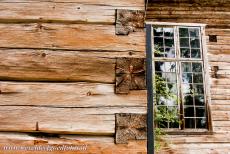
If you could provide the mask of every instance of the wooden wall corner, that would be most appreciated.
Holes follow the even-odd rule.
[[[143,28],[144,26],[144,11],[142,10],[133,10],[117,9],[116,12],[116,28],[115,28],[117,36],[118,35],[127,35],[131,32],[139,31],[138,30],[139,28]]]
[[[116,125],[115,128],[116,129],[115,133],[115,143],[118,144],[127,144],[128,142],[128,140],[143,140],[147,139],[147,129],[146,118],[146,114],[142,114],[126,113],[118,113],[120,114],[116,114],[115,125]]]
[[[127,58],[121,57],[123,58],[117,58],[116,63],[116,67],[115,71],[116,77],[116,85],[115,92],[118,94],[128,94],[129,92],[129,90],[142,90],[146,89],[146,67],[145,58]]]

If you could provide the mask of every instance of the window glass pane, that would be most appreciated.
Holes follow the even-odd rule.
[[[182,72],[192,72],[191,69],[191,63],[183,62],[182,63]]]
[[[191,48],[200,48],[200,40],[196,38],[191,38]]]
[[[164,28],[164,36],[167,37],[173,37],[174,35],[174,28]]]
[[[177,85],[176,84],[168,83],[168,87],[170,92],[176,95],[177,93]]]
[[[202,63],[192,63],[193,72],[202,72]]]
[[[165,68],[164,72],[175,72],[176,70],[176,63],[174,62],[164,62]]]
[[[164,48],[155,48],[154,51],[154,56],[157,57],[164,57],[165,52],[164,54]]]
[[[196,128],[207,128],[207,125],[206,118],[197,118],[196,121]]]
[[[202,95],[196,95],[195,98],[195,105],[198,106],[204,106],[205,105],[204,100],[204,96]]]
[[[182,87],[182,93],[187,94],[193,94],[193,88],[192,84],[183,84]]]
[[[190,35],[190,37],[199,37],[199,29],[197,28],[191,28],[189,29]]]
[[[191,49],[191,58],[201,58],[200,49]]]
[[[172,38],[165,38],[165,46],[168,47],[174,47],[174,39]]]
[[[167,73],[167,77],[165,78],[167,78],[167,82],[174,83],[176,83],[176,73]]]
[[[185,106],[184,109],[184,113],[185,117],[194,117],[194,107],[189,107]]]
[[[196,84],[192,85],[194,86],[194,91],[196,95],[199,94],[203,94],[204,93],[203,86],[203,85],[198,84],[200,85]]]
[[[185,106],[186,105],[193,105],[193,99],[192,95],[185,95],[183,101]]]
[[[206,117],[205,108],[203,107],[196,107],[196,117]]]
[[[191,118],[185,118],[185,128],[195,128],[195,119]]]
[[[154,37],[154,46],[156,46],[156,48],[160,48],[163,47],[163,38],[161,37]]]
[[[189,48],[189,38],[180,38],[180,47],[185,47]]]
[[[164,64],[163,66],[164,62],[157,61],[156,63],[155,61],[155,71],[162,72],[164,72]]]
[[[182,37],[189,37],[188,28],[179,28],[179,36]]]
[[[175,49],[173,48],[166,48],[165,51],[165,57],[171,58],[175,58]]]
[[[194,73],[193,76],[193,83],[203,83],[203,78],[202,73]]]
[[[159,27],[161,28],[154,28],[154,36],[163,36],[163,28]]]
[[[180,48],[181,56],[183,58],[190,58],[190,49],[188,48]]]
[[[182,82],[185,83],[192,83],[192,73],[183,73],[182,76]]]

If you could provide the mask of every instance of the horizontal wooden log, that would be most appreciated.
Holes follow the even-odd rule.
[[[199,135],[201,136],[193,135],[172,135],[164,137],[164,139],[172,143],[173,144],[181,144],[198,143],[196,144],[205,143],[230,143],[230,137],[222,134],[215,134],[211,135]]]
[[[36,81],[88,81],[97,82],[114,83],[115,73],[115,59],[107,58],[91,57],[86,54],[84,55],[80,54],[77,52],[71,52],[40,50],[0,50],[0,80],[13,80]]]
[[[12,21],[10,22],[16,21],[14,22],[20,21],[22,22],[28,20],[39,20],[40,22],[47,21],[77,22],[84,22],[89,23],[93,22],[100,23],[115,24],[115,9],[123,9],[140,10],[144,9],[144,1],[141,5],[140,1],[135,3],[131,3],[131,1],[125,2],[123,6],[121,1],[115,3],[110,0],[102,5],[101,2],[95,1],[97,2],[93,3],[89,0],[87,1],[64,2],[44,1],[45,2],[37,1],[31,2],[27,1],[14,3],[14,2],[8,3],[10,2],[0,2],[0,22],[7,22]]]
[[[214,62],[230,62],[230,55],[228,54],[223,54],[223,51],[221,50],[214,50],[219,52],[214,52],[217,54],[215,55],[209,55],[208,58],[211,63],[211,61]]]
[[[146,142],[145,140],[141,141],[129,141],[129,144],[117,145],[113,142],[113,137],[102,137],[104,136],[99,137],[87,136],[84,137],[76,135],[75,137],[61,136],[58,138],[51,137],[47,138],[42,138],[39,136],[30,136],[33,134],[17,133],[1,133],[0,136],[0,153],[28,154],[32,154],[36,153],[40,154],[44,153],[67,154],[74,154],[78,153],[78,154],[101,153],[114,153],[119,154],[130,153],[141,153],[146,152],[147,148],[146,147]],[[69,147],[73,147],[77,146],[81,147],[85,147],[85,149],[83,150],[70,150],[66,149],[65,151],[59,150],[51,151],[53,152],[46,150],[39,151],[21,150],[3,150],[3,146],[7,146],[5,145],[12,146],[25,147],[25,146],[29,147],[42,146],[45,148],[58,147],[64,147],[62,146]]]
[[[127,95],[118,95],[114,94],[114,84],[90,83],[51,83],[15,82],[0,82],[0,92],[1,90],[0,97],[0,106],[7,105],[28,105],[33,106],[68,107],[135,107],[133,106],[140,107],[145,107],[147,103],[146,96],[147,95],[145,90],[137,91],[132,91]],[[126,111],[129,113],[129,110]]]
[[[103,5],[107,6],[105,5],[118,6],[135,6],[140,7],[140,6],[144,7],[143,4],[144,4],[144,0],[126,0],[128,1],[118,0],[115,1],[111,0],[96,0],[98,1],[92,0],[1,0],[1,2],[8,3],[32,3],[45,2],[62,3],[72,3],[89,4],[94,5],[95,3],[99,5]]]
[[[28,132],[32,131],[36,132],[36,131],[52,133],[84,134],[105,135],[111,135],[115,133],[115,113],[125,113],[129,110],[129,113],[146,113],[146,107],[113,107],[79,108],[66,108],[44,107],[37,107],[15,106],[1,106],[0,111],[0,131],[17,131]]]
[[[113,25],[75,24],[48,24],[35,23],[31,24],[0,24],[0,47],[15,48],[41,48],[64,49],[83,50],[90,51],[94,50],[105,51],[136,51],[145,52],[145,34],[144,30],[137,32],[129,34],[131,35],[120,37],[115,35],[115,26]]]
[[[212,112],[212,120],[217,121],[230,121],[230,112],[228,111],[216,111],[212,110],[211,114]]]

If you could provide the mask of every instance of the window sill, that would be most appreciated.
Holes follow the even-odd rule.
[[[194,129],[196,130],[192,129],[187,129],[183,130],[175,129],[163,129],[166,134],[171,135],[212,135],[213,133],[214,132],[207,130],[209,129]]]

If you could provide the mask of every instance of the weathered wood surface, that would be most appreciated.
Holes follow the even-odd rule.
[[[80,54],[77,52],[64,51],[32,50],[0,50],[0,80],[13,80],[36,81],[87,81],[96,82],[113,83],[115,76],[115,59],[99,57],[93,57],[86,54]]]
[[[41,22],[59,22],[92,23],[96,23],[115,24],[115,9],[121,9],[144,10],[144,0],[134,1],[136,2],[130,1],[122,2],[121,0],[114,2],[112,0],[104,1],[94,1],[90,0],[82,1],[41,1],[23,1],[11,1],[5,2],[7,1],[0,1],[0,22],[24,22],[35,21],[37,20]]]
[[[118,145],[114,143],[113,138],[114,137],[96,137],[92,136],[66,135],[61,135],[61,136],[57,138],[45,137],[45,138],[41,136],[31,136],[31,134],[19,133],[1,133],[0,136],[0,153],[13,154],[33,154],[35,153],[40,154],[47,153],[64,154],[62,153],[69,154],[76,154],[74,153],[83,154],[95,154],[99,153],[112,154],[122,154],[126,153],[133,154],[142,153],[146,153],[146,141],[130,141],[129,144],[120,144]],[[2,150],[3,146],[7,146],[5,145],[12,146],[45,146],[43,147],[50,146],[56,146],[54,147],[61,146],[85,146],[86,144],[86,150],[78,151],[69,151],[71,150],[63,151],[18,151],[14,150],[10,151],[4,151]]]
[[[68,107],[127,107],[145,107],[147,104],[146,95],[147,95],[145,90],[141,91],[132,91],[127,95],[118,95],[114,94],[114,84],[90,83],[85,82],[69,83],[49,83],[27,82],[0,82],[0,106],[7,105],[29,105],[33,106]],[[129,112],[129,110],[126,111]]]
[[[22,106],[1,106],[0,111],[0,131],[39,131],[51,133],[62,133],[83,134],[106,135],[113,135],[115,132],[115,113],[126,113],[127,111],[130,113],[146,113],[146,107],[102,107],[80,108],[63,108],[52,106],[54,107]]]
[[[228,28],[230,23],[229,20],[230,18],[229,13],[230,9],[228,0],[222,1],[187,1],[189,0],[181,1],[167,1],[159,0],[155,1],[149,1],[148,9],[147,14],[147,19],[153,21],[169,22],[190,23],[204,23],[208,24],[208,27],[217,27]]]
[[[15,48],[41,48],[64,49],[83,50],[90,51],[94,50],[105,51],[134,51],[145,52],[145,31],[136,32],[124,37],[119,37],[115,35],[115,25],[103,25],[81,24],[63,24],[31,23],[29,24],[0,24],[0,47]]]
[[[125,113],[115,114],[115,123],[116,131],[115,142],[119,144],[127,144],[129,140],[146,140],[147,138],[147,118],[146,114],[135,114]]]

